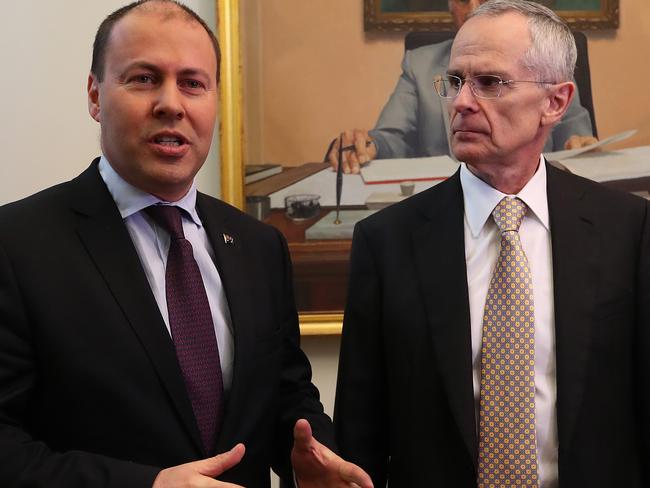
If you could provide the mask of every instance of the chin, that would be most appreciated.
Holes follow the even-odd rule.
[[[470,164],[479,162],[486,157],[485,151],[483,151],[478,148],[462,144],[452,145],[452,151],[458,161],[464,162]]]

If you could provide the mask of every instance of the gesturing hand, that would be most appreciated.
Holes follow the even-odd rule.
[[[297,420],[294,430],[294,445],[291,456],[292,463],[299,488],[349,488],[353,487],[368,488],[374,488],[371,479],[362,469],[354,464],[344,460],[314,438],[309,424],[305,419]]]
[[[215,480],[214,478],[239,463],[244,455],[245,449],[244,444],[238,444],[229,451],[209,458],[172,467],[162,470],[155,479],[152,488],[243,488],[238,485]]]

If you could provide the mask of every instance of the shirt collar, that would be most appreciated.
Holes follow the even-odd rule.
[[[123,179],[113,168],[104,155],[102,155],[98,165],[99,172],[116,204],[123,219],[124,219],[152,205],[158,204],[173,205],[183,209],[186,213],[199,228],[202,225],[196,210],[196,203],[197,193],[195,182],[193,182],[191,188],[180,200],[173,202],[163,201],[157,197],[143,191],[132,185]]]
[[[461,171],[460,176],[463,193],[465,213],[472,235],[477,238],[495,207],[504,196],[515,196],[521,199],[528,207],[530,211],[527,215],[538,219],[541,224],[549,231],[550,229],[549,222],[548,203],[546,195],[546,170],[544,157],[540,155],[540,163],[536,172],[519,193],[515,195],[507,195],[492,187],[472,173],[467,167],[465,163],[461,163]]]

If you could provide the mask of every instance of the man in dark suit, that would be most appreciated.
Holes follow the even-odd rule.
[[[154,0],[130,4],[108,16],[97,31],[88,86],[89,112],[101,125],[102,156],[75,179],[0,209],[0,487],[269,487],[269,467],[288,480],[295,475],[300,487],[370,485],[367,475],[326,448],[311,433],[332,447],[334,434],[311,380],[309,363],[301,351],[287,245],[279,233],[224,203],[195,191],[194,177],[207,156],[216,119],[219,49],[212,32],[195,13],[174,1]]]
[[[463,164],[455,175],[429,190],[375,214],[357,225],[352,248],[350,287],[344,322],[335,413],[336,438],[343,456],[367,470],[376,486],[419,487],[531,486],[550,487],[648,487],[650,459],[650,226],[647,202],[559,170],[545,161],[540,152],[551,127],[560,120],[575,91],[571,78],[576,50],[568,27],[548,8],[519,0],[491,0],[480,7],[461,28],[454,42],[447,77],[438,84],[439,94],[449,100],[452,149]]]

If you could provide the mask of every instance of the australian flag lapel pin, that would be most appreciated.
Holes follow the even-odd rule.
[[[224,233],[222,234],[224,242],[227,245],[233,245],[234,243],[234,238],[230,235],[226,233]]]

